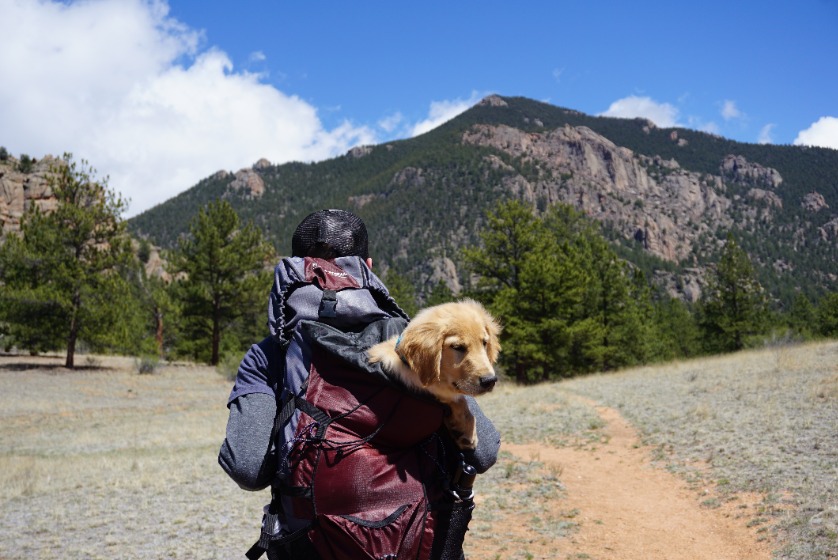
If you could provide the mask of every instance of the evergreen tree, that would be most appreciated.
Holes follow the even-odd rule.
[[[4,285],[0,310],[11,334],[19,343],[33,351],[55,350],[63,345],[66,350],[65,367],[73,368],[77,343],[82,340],[95,349],[129,345],[131,334],[124,321],[124,303],[130,299],[130,288],[121,272],[131,259],[130,244],[121,215],[125,207],[124,201],[106,186],[106,180],[98,181],[93,178],[94,172],[83,159],[79,165],[66,153],[62,161],[52,169],[48,180],[58,205],[52,212],[43,212],[33,205],[22,217],[20,236],[11,236],[0,250],[0,268]]]
[[[428,295],[425,302],[426,306],[432,306],[450,302],[455,300],[454,294],[453,294],[444,281],[440,280],[432,289]]]
[[[817,325],[819,334],[828,337],[838,337],[838,292],[833,292],[824,296],[820,299],[817,311]]]
[[[710,351],[736,351],[744,348],[748,337],[764,332],[764,318],[767,306],[764,292],[755,275],[753,267],[747,254],[738,245],[730,234],[723,248],[720,260],[710,277],[709,285],[702,298],[702,325],[704,332],[705,343]]]
[[[813,335],[818,325],[817,310],[808,297],[802,293],[798,293],[792,302],[791,308],[786,317],[789,327],[795,334],[807,337]]]
[[[696,356],[701,353],[701,333],[695,316],[682,301],[668,297],[654,304],[654,318],[652,322],[654,326],[654,331],[652,335],[653,355],[654,360],[663,361]]]
[[[173,256],[173,265],[180,278],[174,284],[175,295],[181,308],[182,322],[178,343],[181,352],[214,365],[218,364],[225,343],[238,346],[241,338],[247,338],[236,334],[244,332],[251,336],[264,326],[264,312],[270,285],[266,268],[273,258],[273,249],[264,239],[261,232],[250,223],[240,228],[240,220],[231,204],[223,200],[208,203],[190,223],[190,236],[182,238]],[[222,340],[222,333],[229,335]]]
[[[394,269],[389,268],[382,279],[386,286],[390,295],[405,312],[411,317],[417,313],[419,308],[415,289],[408,279],[398,274]]]
[[[482,246],[478,248],[467,248],[463,250],[464,257],[472,271],[479,276],[478,290],[485,291],[490,295],[501,287],[508,287],[516,290],[520,288],[521,272],[524,261],[539,244],[544,237],[543,223],[535,217],[533,207],[517,200],[511,200],[500,204],[487,214],[487,224],[480,234]]]
[[[651,355],[651,331],[647,320],[652,314],[648,290],[634,284],[635,276],[625,263],[619,259],[601,235],[584,216],[567,206],[555,204],[541,218],[535,215],[532,208],[514,201],[500,204],[488,217],[488,227],[481,233],[483,247],[464,250],[465,260],[473,272],[480,274],[476,293],[504,323],[502,364],[519,382],[530,382],[639,363]]]

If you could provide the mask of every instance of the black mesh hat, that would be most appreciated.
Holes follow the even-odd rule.
[[[312,256],[331,257],[358,256],[364,259],[368,259],[368,237],[365,224],[359,217],[348,211],[336,209],[329,209],[314,212],[308,215],[297,227],[292,238],[292,256],[299,257]]]

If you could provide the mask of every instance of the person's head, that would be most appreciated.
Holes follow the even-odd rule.
[[[347,256],[357,256],[363,258],[371,268],[371,261],[368,250],[368,238],[365,224],[359,217],[349,211],[337,209],[330,209],[317,211],[310,214],[297,226],[292,238],[292,257],[311,257],[329,259]]]

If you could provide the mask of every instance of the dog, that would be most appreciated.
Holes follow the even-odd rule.
[[[380,363],[385,372],[398,379],[409,388],[427,392],[451,409],[451,414],[446,416],[445,425],[460,450],[475,449],[478,441],[475,420],[468,408],[465,395],[479,396],[492,390],[497,382],[494,366],[500,351],[499,336],[502,328],[480,303],[468,299],[422,309],[408,325],[401,335],[375,345],[368,350],[369,363]]]

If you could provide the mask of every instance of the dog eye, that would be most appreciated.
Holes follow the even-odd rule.
[[[466,349],[465,345],[456,343],[458,344],[452,344],[451,347],[454,350],[460,352],[464,352]]]
[[[483,344],[484,348],[488,346],[488,339],[484,340],[483,339]]]

